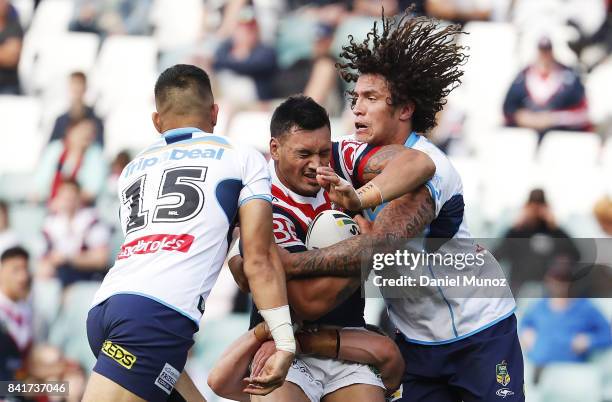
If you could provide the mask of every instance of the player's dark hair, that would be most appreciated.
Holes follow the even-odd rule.
[[[8,215],[8,203],[5,201],[0,199],[0,212],[1,212]]]
[[[29,260],[29,253],[23,247],[19,246],[15,246],[7,249],[0,255],[0,262],[3,262],[2,263],[7,260],[12,258],[19,257],[26,259],[24,260]]]
[[[289,132],[295,127],[305,130],[315,130],[325,126],[330,127],[330,121],[327,111],[320,105],[310,97],[302,95],[292,95],[276,108],[273,114],[270,125],[270,133],[273,138],[277,138]]]
[[[415,131],[424,133],[436,126],[436,113],[440,111],[446,102],[445,97],[460,84],[463,71],[458,67],[466,63],[467,57],[464,53],[465,48],[454,43],[456,35],[463,33],[459,25],[442,26],[439,21],[426,17],[413,17],[409,8],[402,16],[395,19],[382,16],[382,32],[375,21],[373,28],[361,43],[355,42],[354,37],[349,35],[349,45],[343,47],[340,56],[346,63],[336,63],[345,82],[356,82],[361,74],[375,74],[384,76],[391,94],[390,105],[401,106],[413,102],[415,107],[411,125]]]
[[[198,101],[202,104],[213,104],[213,97],[210,79],[207,73],[200,68],[193,65],[182,64],[178,64],[164,70],[159,76],[154,88],[155,99],[158,104],[163,104],[170,100],[174,101],[173,96],[178,92],[195,96],[200,99],[192,99],[193,102]]]

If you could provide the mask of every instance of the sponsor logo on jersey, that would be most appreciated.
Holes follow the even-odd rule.
[[[507,364],[505,360],[502,361],[502,362],[496,365],[496,381],[504,387],[510,383],[511,379],[508,370]]]
[[[220,160],[222,157],[224,152],[224,148],[208,148],[206,149],[174,149],[157,156],[146,157],[142,157],[130,163],[125,170],[124,177],[128,177],[134,173],[138,172],[153,166],[161,162],[170,161],[176,161],[184,159],[213,159]]]
[[[175,386],[180,374],[181,373],[168,363],[167,362],[158,376],[155,381],[155,385],[156,385],[169,395],[172,391]]]
[[[187,234],[181,234],[177,235],[169,234],[156,234],[141,237],[134,240],[121,246],[121,248],[117,256],[117,260],[125,259],[137,254],[146,254],[155,253],[161,251],[167,251],[188,252],[194,240],[194,236]]]
[[[507,388],[502,388],[498,390],[497,389],[496,395],[503,398],[514,395],[514,392]]]
[[[106,340],[103,344],[101,351],[106,355],[127,369],[131,369],[138,358],[133,354],[128,351],[124,348],[120,346],[115,344],[108,340]]]

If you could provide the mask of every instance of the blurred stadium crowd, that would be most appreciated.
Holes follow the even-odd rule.
[[[116,178],[133,155],[157,137],[149,116],[154,109],[152,87],[159,72],[175,63],[197,64],[211,73],[221,114],[216,130],[267,152],[271,111],[283,98],[301,91],[326,106],[332,118],[332,137],[351,133],[352,120],[343,85],[334,66],[350,34],[360,41],[380,14],[382,4],[387,15],[397,14],[414,2],[413,12],[464,25],[467,34],[457,38],[469,54],[462,86],[452,92],[430,138],[448,153],[464,181],[468,222],[474,237],[491,238],[509,271],[541,270],[542,274],[514,287],[527,366],[527,401],[612,401],[612,352],[605,349],[611,345],[612,298],[568,300],[567,264],[579,259],[581,245],[570,238],[612,238],[612,0],[601,0],[0,0],[0,253],[4,253],[0,267],[0,378],[62,379],[71,380],[71,400],[78,400],[93,360],[85,335],[85,318],[99,279],[111,264],[122,241],[117,215]],[[206,372],[225,346],[248,327],[247,301],[225,269],[211,297],[187,369],[210,400],[217,400],[205,386]],[[381,323],[382,300],[368,300],[368,322]]]

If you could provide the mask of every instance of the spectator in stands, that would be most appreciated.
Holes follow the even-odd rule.
[[[320,22],[316,28],[315,40],[311,57],[303,58],[295,62],[286,69],[280,71],[275,80],[275,93],[277,98],[284,98],[297,93],[302,93],[313,98],[317,103],[324,105],[331,115],[341,113],[343,104],[342,99],[343,85],[335,67],[337,60],[331,52],[331,47],[335,32],[334,27]]]
[[[440,19],[462,24],[471,21],[482,21],[491,19],[493,8],[493,1],[469,0],[426,0],[424,6],[427,15]]]
[[[0,0],[0,95],[7,94],[12,94],[17,95],[21,93],[17,69],[19,63],[21,52],[23,36],[24,34],[17,15],[11,12],[11,6],[9,0]]]
[[[541,139],[548,130],[570,130],[587,131],[592,128],[588,116],[587,100],[584,87],[577,73],[556,61],[553,54],[552,44],[549,38],[543,36],[538,43],[538,55],[536,61],[520,72],[513,82],[505,98],[503,109],[507,125],[530,128],[537,130]]]
[[[530,192],[528,200],[516,222],[506,233],[502,242],[494,254],[498,260],[509,262],[511,270],[510,275],[511,285],[515,293],[525,281],[539,281],[543,278],[546,267],[550,265],[552,261],[560,256],[564,256],[575,262],[579,260],[580,254],[574,242],[563,229],[558,226],[546,199],[544,191],[540,189],[535,189]]]
[[[41,261],[37,273],[39,278],[43,279],[58,278],[64,288],[78,281],[101,280],[106,272],[109,255],[109,243],[111,235],[110,229],[98,219],[97,211],[92,207],[82,207],[82,198],[80,186],[75,180],[67,179],[60,184],[53,208],[56,212],[46,217],[43,226],[43,234],[47,243],[47,250]]]
[[[232,34],[231,38],[222,43],[217,50],[214,57],[213,67],[216,72],[228,71],[240,76],[248,77],[253,80],[256,88],[258,100],[268,100],[273,98],[273,79],[277,69],[277,62],[275,49],[263,44],[260,39],[258,25],[252,8],[245,8],[241,13],[239,22]]]
[[[546,273],[545,284],[549,297],[540,301],[527,311],[522,322],[521,343],[527,355],[536,366],[535,379],[536,384],[541,371],[548,364],[559,362],[585,362],[591,352],[595,350],[611,346],[612,340],[610,324],[600,311],[587,299],[579,299],[569,298],[569,291],[572,279],[571,268],[572,264],[568,258],[558,258]]]
[[[320,22],[336,27],[349,15],[353,4],[353,0],[318,0],[314,1],[304,0],[288,0],[287,4],[288,10],[314,19]]]
[[[70,30],[80,32],[89,32],[99,34],[103,36],[117,34],[140,35],[145,35],[150,34],[150,28],[148,15],[152,4],[152,0],[120,0],[116,1],[98,0],[76,0],[75,3],[73,19],[70,25]]]
[[[10,229],[9,216],[8,204],[4,201],[0,199],[0,255],[6,250],[13,247],[17,246],[19,242],[18,238],[14,231]]]
[[[87,91],[87,76],[82,72],[74,72],[70,75],[69,82],[70,105],[68,110],[56,119],[49,141],[58,140],[63,140],[69,127],[73,125],[77,122],[83,119],[90,119],[94,122],[96,129],[95,142],[103,147],[104,143],[103,128],[103,123],[101,119],[97,117],[92,107],[86,104],[84,99]]]
[[[38,344],[33,346],[27,360],[28,374],[27,382],[38,383],[48,383],[51,381],[64,381],[68,382],[69,393],[64,402],[76,402],[81,401],[85,389],[86,381],[84,372],[77,362],[66,358],[63,354],[61,350],[54,346],[46,344]]]
[[[30,288],[31,279],[28,267],[29,255],[27,251],[19,246],[5,250],[0,256],[0,380],[13,380],[22,379],[25,375],[25,360],[31,345],[33,337],[32,328],[32,313],[30,304],[27,300]]]
[[[92,203],[103,190],[107,174],[107,166],[103,156],[102,148],[94,142],[96,131],[96,123],[90,119],[82,119],[68,127],[66,136],[64,140],[54,140],[47,146],[43,153],[38,167],[36,180],[37,192],[36,196],[40,200],[53,200],[57,193],[59,185],[64,179],[76,179],[83,188],[83,198],[86,203]]]
[[[123,150],[117,154],[112,162],[111,161],[109,176],[107,182],[107,189],[109,193],[114,197],[116,197],[117,191],[117,181],[126,165],[127,166],[131,160],[130,154],[127,150]]]

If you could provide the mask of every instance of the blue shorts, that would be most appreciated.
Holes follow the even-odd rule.
[[[427,401],[444,402],[524,402],[524,372],[522,352],[517,333],[516,316],[511,316],[488,328],[464,339],[441,345],[424,345],[408,342],[399,334],[396,341],[406,364],[401,387],[394,395],[393,401],[410,402],[423,402]]]
[[[166,401],[185,365],[188,352],[194,342],[193,335],[198,329],[194,321],[174,310],[158,302],[143,296],[127,294],[118,294],[93,307],[88,314],[87,331],[90,347],[97,359],[94,371],[118,384],[147,401]]]

